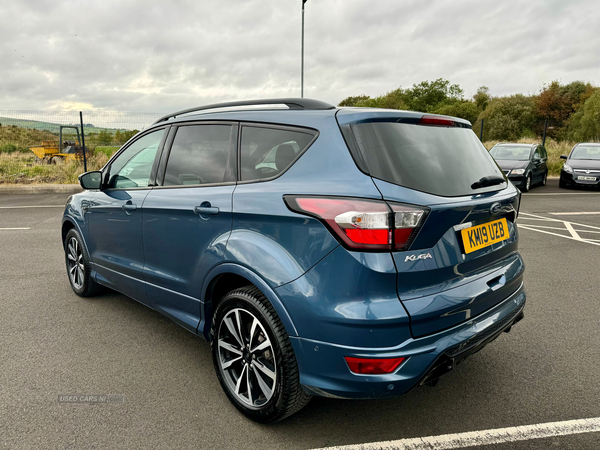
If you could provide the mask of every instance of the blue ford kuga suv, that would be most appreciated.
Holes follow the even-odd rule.
[[[272,99],[205,106],[168,115],[131,139],[101,170],[79,176],[84,192],[69,198],[61,227],[69,282],[77,295],[90,296],[108,286],[164,314],[188,330],[210,341],[216,374],[228,398],[243,414],[259,422],[276,422],[303,408],[313,395],[337,398],[376,398],[400,395],[421,384],[435,385],[439,377],[510,328],[524,316],[523,261],[517,249],[518,235],[516,223],[521,193],[507,180],[465,120],[423,113],[380,109],[339,108],[311,99]]]

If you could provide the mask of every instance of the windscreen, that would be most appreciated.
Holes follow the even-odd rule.
[[[441,127],[391,122],[370,122],[353,124],[352,129],[368,169],[371,176],[402,186],[432,194],[448,197],[470,195],[503,189],[507,186],[506,182],[476,189],[471,186],[484,177],[504,177],[502,172],[471,129],[454,127]]]
[[[529,160],[530,155],[531,151],[531,147],[515,146],[497,146],[490,149],[490,154],[497,160],[519,160],[524,161]]]
[[[570,155],[570,159],[577,160],[600,160],[600,146],[576,146]]]

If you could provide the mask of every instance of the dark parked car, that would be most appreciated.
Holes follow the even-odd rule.
[[[542,185],[546,185],[548,171],[547,162],[547,154],[546,150],[542,145],[536,144],[499,143],[489,151],[510,181],[522,191],[527,192],[533,186],[537,184]]]
[[[569,155],[561,155],[560,158],[566,161],[562,168],[560,178],[559,185],[562,189],[574,186],[581,186],[596,187],[600,186],[600,143],[579,143],[574,146]]]
[[[164,314],[189,331],[211,341],[214,369],[227,396],[240,411],[256,421],[273,422],[295,413],[314,395],[336,398],[379,398],[403,394],[418,385],[436,385],[437,379],[521,320],[526,299],[523,283],[524,263],[518,251],[517,219],[521,193],[509,183],[465,120],[398,110],[340,108],[310,99],[274,99],[207,106],[168,115],[131,139],[101,170],[80,176],[85,191],[68,199],[61,228],[69,280],[76,295],[90,296],[106,285]],[[248,110],[248,105],[287,105],[288,109],[277,107]]]

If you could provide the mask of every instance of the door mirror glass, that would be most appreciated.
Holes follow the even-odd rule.
[[[100,189],[101,185],[102,176],[102,172],[98,171],[88,172],[83,174],[79,176],[79,181],[82,188],[87,190],[94,189]]]
[[[567,160],[568,156],[566,155],[561,155],[560,158],[561,159]]]

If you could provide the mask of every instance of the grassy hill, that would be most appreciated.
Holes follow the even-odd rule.
[[[56,123],[33,120],[11,118],[9,117],[0,117],[1,128],[17,126],[16,127],[42,131],[46,131],[58,135],[60,124]],[[126,130],[123,128],[108,128],[98,127],[88,124],[84,124],[84,131],[86,136],[91,133],[98,133],[101,131],[107,131],[114,134],[117,130]],[[74,124],[68,124],[80,128],[79,122]],[[66,132],[71,132],[70,130],[66,130]]]
[[[27,147],[38,145],[45,140],[58,140],[58,136],[46,130],[40,130],[8,126],[1,125],[0,130],[0,152],[25,151],[29,151]]]

